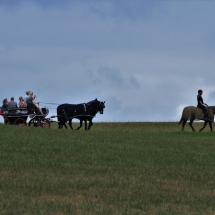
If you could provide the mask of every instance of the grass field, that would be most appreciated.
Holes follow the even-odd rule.
[[[0,124],[0,215],[44,215],[85,214],[94,215],[137,214],[182,215],[215,214],[215,133],[210,132],[208,127],[202,132],[192,132],[188,125],[185,128],[185,132],[181,132],[176,122],[156,123],[136,123],[94,123],[91,131],[62,129],[58,130],[56,124],[51,124],[51,129],[12,126]],[[203,123],[194,123],[194,127],[198,130]],[[76,123],[73,127],[79,127]]]

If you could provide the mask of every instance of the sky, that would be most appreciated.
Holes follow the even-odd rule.
[[[36,101],[41,102],[40,106],[49,108],[49,116],[56,115],[56,108],[58,104],[66,103],[75,104],[87,102],[96,98],[100,101],[105,101],[106,107],[103,115],[97,113],[94,122],[110,122],[179,121],[184,106],[197,106],[197,90],[202,89],[204,102],[210,105],[215,105],[215,27],[214,23],[215,17],[215,1],[211,0],[161,0],[157,1],[151,0],[26,0],[0,0],[0,99],[14,97],[17,102],[19,97],[24,95],[27,90],[33,91],[37,96]]]

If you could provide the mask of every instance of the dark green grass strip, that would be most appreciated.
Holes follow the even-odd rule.
[[[0,159],[0,211],[4,214],[12,215],[23,214],[215,214],[215,149],[214,134],[207,130],[203,133],[193,133],[188,130],[182,133],[179,127],[174,123],[95,123],[90,132],[82,130],[78,131],[64,130],[58,130],[54,124],[51,129],[41,129],[0,125],[1,146]],[[195,127],[201,127],[197,123]]]

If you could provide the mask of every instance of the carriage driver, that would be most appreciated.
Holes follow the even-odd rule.
[[[35,100],[34,102],[35,96],[33,96],[33,92],[31,90],[28,95],[29,96],[26,100],[27,105],[28,104],[32,104],[38,109],[42,116],[43,114],[43,113],[40,107],[35,105],[38,104],[39,106],[39,102],[35,102]]]
[[[204,112],[204,117],[207,121],[208,115],[208,110],[207,106],[209,106],[207,104],[203,102],[203,98],[202,97],[203,92],[200,88],[200,90],[198,90],[197,101],[198,102],[197,107],[202,109]]]

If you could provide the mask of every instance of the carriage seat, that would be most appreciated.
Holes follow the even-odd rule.
[[[18,108],[8,108],[8,114],[14,114],[18,111],[16,109]]]
[[[18,108],[9,108],[8,111],[8,115],[25,115],[29,112],[27,112],[27,108],[20,107]]]

